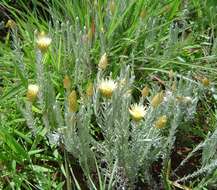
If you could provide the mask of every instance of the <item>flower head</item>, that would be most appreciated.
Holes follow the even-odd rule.
[[[29,84],[31,85],[28,85],[27,93],[26,96],[29,101],[32,102],[35,100],[39,91],[39,86],[34,84]]]
[[[133,120],[138,121],[139,121],[145,116],[146,112],[145,107],[142,105],[137,104],[133,104],[129,109],[129,112],[133,119]]]
[[[104,79],[106,80],[102,80],[99,85],[98,87],[100,92],[102,95],[103,96],[109,98],[112,96],[113,92],[117,87],[117,85],[115,81],[110,79]]]
[[[38,49],[40,49],[42,53],[46,52],[52,41],[52,39],[47,35],[43,32],[41,32],[38,36],[36,42]]]

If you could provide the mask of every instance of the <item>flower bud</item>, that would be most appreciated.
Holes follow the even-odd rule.
[[[175,92],[177,88],[176,85],[176,81],[173,81],[171,88],[172,92]]]
[[[71,83],[70,79],[68,75],[65,75],[63,82],[64,87],[65,89],[69,89],[71,85]]]
[[[9,19],[6,24],[5,27],[7,28],[14,29],[16,26],[16,24],[14,20],[10,19]]]
[[[186,103],[191,103],[192,102],[192,98],[188,96],[177,96],[176,99],[178,102],[188,104]]]
[[[203,80],[201,81],[204,86],[207,87],[211,84],[210,83],[209,79],[205,77],[206,78],[201,79]]]
[[[86,92],[86,94],[88,97],[92,97],[93,95],[93,91],[94,93],[93,88],[93,84],[94,83],[90,82],[87,87]]]
[[[28,88],[26,96],[28,100],[28,101],[33,102],[34,102],[36,98],[39,91],[39,86],[37,85],[32,84],[28,85]]]
[[[155,127],[160,129],[165,127],[167,122],[167,117],[168,116],[164,115],[160,117],[159,117],[155,123],[154,127],[155,125]]]
[[[140,13],[140,18],[143,19],[144,19],[147,14],[147,10],[144,8],[143,8]]]
[[[69,110],[71,112],[76,112],[77,110],[77,94],[75,90],[74,90],[69,94],[68,98],[68,102]]]
[[[113,16],[115,12],[115,4],[114,0],[112,0],[110,3],[110,11]]]
[[[172,79],[174,77],[174,73],[172,69],[171,69],[168,74],[170,79]]]
[[[142,93],[142,97],[147,97],[149,94],[149,90],[148,86],[145,86],[142,90],[141,95]]]
[[[107,54],[105,52],[100,59],[98,66],[100,69],[105,70],[108,64]]]
[[[92,33],[90,29],[87,33],[87,40],[91,42],[92,40]]]
[[[162,91],[158,93],[152,98],[151,103],[151,105],[155,108],[159,106],[157,105],[160,105],[162,103],[164,95],[163,96],[163,91]]]
[[[92,20],[89,30],[88,28],[88,32],[87,36],[89,41],[92,41],[94,37],[95,33],[95,29],[96,31],[95,26],[95,22],[93,18]]]

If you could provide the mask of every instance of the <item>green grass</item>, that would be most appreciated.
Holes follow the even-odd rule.
[[[93,1],[83,0],[79,1],[73,0],[53,0],[48,3],[41,1],[19,1],[12,5],[10,1],[2,0],[0,4],[3,9],[16,23],[16,29],[0,28],[1,41],[0,46],[0,170],[2,189],[80,189],[84,189],[87,185],[82,186],[84,182],[84,175],[74,170],[81,170],[80,166],[76,169],[78,162],[71,154],[64,149],[64,145],[51,145],[47,136],[48,129],[44,128],[43,117],[44,110],[52,110],[51,106],[57,99],[60,103],[60,110],[64,110],[65,102],[65,90],[63,86],[64,75],[69,75],[72,80],[72,88],[77,90],[80,97],[84,97],[86,85],[91,81],[95,81],[98,76],[97,71],[97,65],[101,56],[106,52],[108,56],[108,67],[103,74],[115,78],[119,75],[123,65],[131,65],[135,78],[133,96],[135,100],[139,99],[139,91],[146,85],[150,86],[152,96],[159,88],[170,88],[169,74],[172,70],[178,79],[182,78],[186,81],[192,81],[201,87],[202,78],[208,78],[211,84],[197,97],[200,99],[194,119],[190,122],[183,123],[178,132],[178,147],[194,148],[216,130],[216,116],[217,94],[215,89],[217,82],[216,74],[217,70],[216,5],[215,0],[194,0],[190,1],[170,0],[159,1],[155,0],[99,0]],[[52,45],[42,60],[45,72],[45,83],[50,81],[49,89],[47,93],[47,104],[43,108],[38,102],[32,107],[36,131],[34,136],[30,130],[22,113],[22,109],[25,105],[25,95],[28,84],[37,82],[38,73],[36,65],[35,40],[37,31],[47,31],[52,39]],[[216,171],[212,171],[207,177],[202,176],[200,181],[194,179],[182,184],[195,189],[208,189],[217,184],[216,177]],[[105,185],[113,183],[111,175],[107,183],[105,176],[100,173],[98,164],[95,176],[103,175],[98,180],[90,176],[89,185],[96,189],[106,189]],[[171,189],[175,187],[172,176],[172,171],[168,171],[167,175],[162,174],[165,189]],[[8,18],[1,14],[2,22],[7,23]],[[197,159],[195,168],[199,168],[201,162]],[[57,118],[51,125],[55,128],[58,122]],[[184,152],[181,159],[187,156]],[[50,111],[50,118],[54,117]],[[98,126],[93,126],[96,131]],[[180,174],[180,178],[184,177]]]

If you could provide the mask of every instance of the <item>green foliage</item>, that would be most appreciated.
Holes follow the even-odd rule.
[[[5,39],[0,44],[0,117],[1,121],[0,138],[0,157],[1,181],[3,189],[83,189],[88,187],[92,189],[135,189],[140,183],[152,189],[188,188],[184,185],[197,189],[216,187],[216,92],[215,88],[216,82],[216,10],[215,1],[187,1],[119,0],[113,0],[77,1],[73,0],[31,1],[18,1],[16,6],[12,6],[9,1],[3,0],[0,4],[0,10],[7,10],[11,18],[15,20],[16,26],[7,29]],[[46,53],[39,50],[36,43],[40,31],[46,31],[52,40],[51,46]],[[100,83],[106,78],[115,81],[116,86],[111,98],[104,98],[99,88]],[[145,106],[146,113],[144,119],[135,122],[129,112],[135,102]],[[28,84],[34,84],[39,86],[38,100],[31,102],[24,98]],[[177,146],[193,149],[179,161],[173,161],[177,151]],[[200,155],[193,172],[186,171],[180,175],[180,170],[186,169],[196,155]],[[152,101],[154,96],[160,91],[164,92],[162,102],[154,108]],[[105,70],[98,68],[99,59],[106,53],[108,61],[108,65]],[[151,90],[147,97],[141,97],[139,90],[148,84]],[[162,128],[156,128],[156,123],[161,116],[166,116],[166,125]],[[86,87],[89,81],[93,82],[93,96],[86,96]],[[201,80],[207,76],[211,84],[203,87]],[[73,89],[76,93],[78,99],[69,101],[70,94]],[[68,88],[64,87],[63,82],[67,75],[71,83]],[[70,107],[74,100],[78,105],[77,111],[72,112]],[[201,138],[197,141],[187,139],[190,134]],[[159,165],[159,169],[152,169]]]

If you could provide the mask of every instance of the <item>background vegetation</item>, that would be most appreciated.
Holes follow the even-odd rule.
[[[215,0],[165,0],[161,1],[145,0],[101,0],[89,1],[85,0],[17,1],[11,1],[1,0],[0,5],[0,105],[0,159],[1,189],[136,189],[216,189],[217,182],[216,177],[216,103],[217,99],[216,86],[217,59],[216,18],[217,9]],[[130,118],[127,110],[131,103],[139,102],[149,106],[153,97],[163,89],[166,99],[156,111],[150,110],[141,125],[147,127],[139,128]],[[105,100],[99,94],[97,86],[101,79],[109,76],[118,82],[124,79],[128,82],[124,87],[118,90],[111,100]],[[77,92],[78,108],[75,118],[79,118],[73,131],[67,131],[71,126],[68,119],[67,102],[69,94],[73,90]],[[26,99],[26,92],[29,84],[38,83],[43,90],[44,99],[40,99],[31,105]],[[45,54],[41,54],[36,45],[37,34],[42,31],[48,33],[52,40],[51,46]],[[168,120],[167,125],[161,130],[154,131],[150,130],[154,121],[163,114],[167,114]],[[108,64],[105,70],[97,68],[101,58],[106,53]],[[190,97],[192,101],[191,105],[176,102],[181,97]],[[94,87],[93,97],[86,97],[86,89],[92,83]],[[129,132],[129,136],[125,137],[125,141],[118,141],[121,134],[120,128]],[[148,97],[141,97],[141,91],[145,85],[150,91]],[[71,83],[69,89],[64,88],[64,79],[68,76]],[[130,99],[125,100],[123,96],[128,89],[132,91]],[[106,129],[110,130],[112,138],[107,142],[104,137],[109,134]],[[142,144],[143,137],[139,134],[145,134],[146,139],[152,140]],[[128,145],[135,137],[135,145]],[[117,148],[126,145],[123,152]],[[167,94],[173,91],[174,83],[177,90],[171,94]],[[143,147],[148,147],[145,153]],[[111,111],[118,114],[111,115]],[[110,143],[118,145],[113,147]],[[142,159],[142,164],[137,160]],[[119,130],[114,131],[112,127]],[[124,128],[126,123],[128,128]]]

